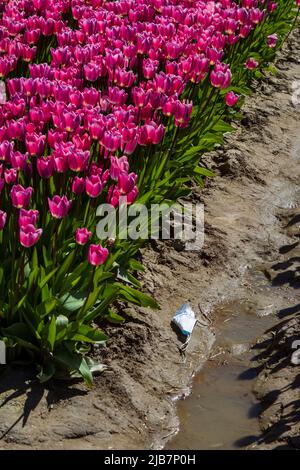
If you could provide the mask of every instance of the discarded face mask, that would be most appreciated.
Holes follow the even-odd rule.
[[[184,303],[176,312],[172,320],[172,321],[180,330],[182,334],[186,336],[190,336],[197,321],[196,317],[194,312],[189,304],[190,303]]]

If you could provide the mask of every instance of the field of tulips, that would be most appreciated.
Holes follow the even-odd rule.
[[[96,233],[97,207],[106,202],[117,208],[125,196],[127,204],[171,202],[189,194],[191,179],[201,186],[212,174],[201,162],[202,155],[222,143],[224,133],[232,131],[230,121],[240,118],[244,96],[250,93],[252,80],[262,78],[266,71],[274,72],[273,62],[276,53],[295,24],[300,9],[300,0],[115,0],[2,0],[0,4],[0,310],[0,339],[5,342],[8,361],[35,362],[40,381],[46,381],[54,376],[79,373],[90,386],[93,373],[103,368],[88,356],[91,343],[105,342],[106,336],[94,323],[123,321],[113,309],[115,300],[156,308],[155,301],[141,292],[136,273],[143,269],[135,256],[144,240],[98,239]]]

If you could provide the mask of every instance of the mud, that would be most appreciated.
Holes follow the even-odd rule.
[[[284,225],[285,209],[296,209],[300,203],[299,176],[299,139],[300,110],[291,105],[292,81],[300,79],[300,38],[298,33],[293,36],[278,60],[279,74],[261,85],[255,84],[255,93],[246,101],[245,116],[235,135],[229,135],[223,148],[206,157],[206,163],[216,171],[216,176],[204,191],[193,190],[193,199],[205,203],[205,246],[201,252],[185,252],[179,244],[155,242],[141,253],[145,266],[144,289],[153,295],[161,305],[161,310],[139,309],[126,309],[126,326],[109,328],[110,340],[105,348],[95,352],[109,368],[96,380],[94,388],[89,391],[81,384],[50,383],[46,388],[33,381],[29,369],[7,370],[0,382],[0,449],[38,448],[43,449],[123,449],[162,448],[174,435],[180,426],[174,399],[189,394],[192,378],[210,356],[218,323],[214,325],[204,321],[195,329],[184,358],[179,351],[180,342],[169,324],[174,312],[184,301],[189,300],[200,318],[199,304],[204,313],[213,319],[218,304],[244,298],[248,274],[254,270],[267,274],[270,282],[281,282],[282,295],[260,300],[260,292],[251,292],[262,310],[269,305],[273,313],[295,307],[298,282],[298,271],[293,262],[288,271],[293,271],[287,282],[282,282],[281,269],[277,262],[279,249],[284,250],[298,241],[297,230],[288,231]]]

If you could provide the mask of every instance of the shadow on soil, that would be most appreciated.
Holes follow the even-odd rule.
[[[35,377],[34,371],[27,367],[25,369],[6,367],[0,370],[0,395],[5,397],[0,404],[0,409],[14,400],[18,398],[24,398],[24,402],[23,409],[20,415],[0,436],[0,440],[6,437],[21,420],[23,428],[25,426],[31,413],[39,404],[45,395],[47,406],[49,408],[59,401],[66,400],[75,396],[84,395],[88,392],[82,390],[73,388],[69,388],[69,384],[75,384],[75,380],[69,383],[64,382],[50,381],[46,386],[39,383]]]

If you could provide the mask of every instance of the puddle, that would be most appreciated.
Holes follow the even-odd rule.
[[[166,449],[223,449],[238,449],[254,442],[260,434],[258,419],[260,412],[260,405],[252,393],[253,381],[256,375],[253,366],[253,351],[249,351],[249,346],[269,328],[278,321],[274,315],[269,314],[272,309],[272,304],[265,303],[263,309],[253,303],[246,301],[242,303],[233,302],[220,305],[215,313],[218,323],[215,327],[217,336],[212,358],[194,378],[192,393],[187,399],[178,403],[178,410],[181,426],[177,435],[167,444]],[[255,313],[259,311],[260,317]]]

